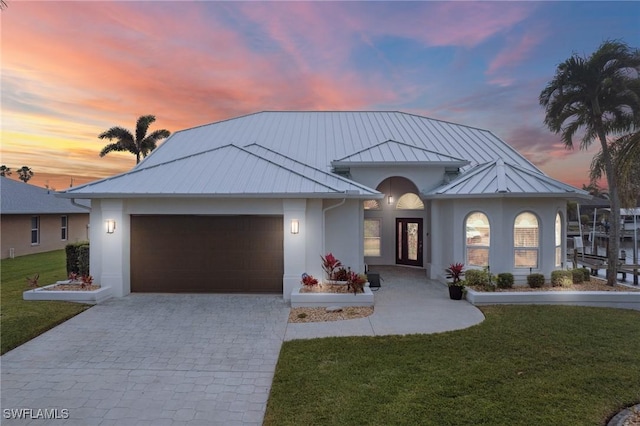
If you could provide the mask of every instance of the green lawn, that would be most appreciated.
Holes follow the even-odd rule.
[[[19,257],[14,259],[4,259],[0,261],[1,284],[0,289],[0,330],[1,350],[2,354],[41,334],[49,329],[87,309],[90,305],[67,302],[49,301],[23,301],[22,296],[23,291],[29,288],[25,277],[32,277],[38,272],[40,276],[39,285],[51,284],[58,280],[66,279],[66,261],[64,249],[50,252]]]
[[[640,402],[640,311],[561,306],[494,306],[483,308],[487,320],[477,326],[464,330],[433,335],[333,338],[285,342],[281,350],[265,418],[265,425],[520,425],[601,425],[622,407]]]

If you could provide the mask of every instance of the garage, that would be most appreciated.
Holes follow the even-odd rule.
[[[135,292],[204,293],[283,293],[284,258],[283,249],[283,216],[216,216],[170,215],[163,216],[131,215],[131,291]]]

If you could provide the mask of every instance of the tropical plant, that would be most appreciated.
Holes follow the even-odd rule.
[[[27,166],[23,166],[23,167],[17,170],[18,176],[19,174],[19,179],[26,183],[34,176],[34,172],[28,167]]]
[[[27,282],[30,288],[34,289],[40,286],[38,282],[40,277],[39,278],[39,273],[37,273],[32,277],[26,277]]]
[[[353,272],[349,272],[347,282],[347,290],[351,289],[355,294],[359,292],[364,293],[364,285],[367,280],[366,274],[360,274]]]
[[[583,57],[576,54],[559,65],[553,78],[542,91],[539,97],[539,102],[545,109],[545,125],[555,133],[560,133],[563,142],[567,148],[573,149],[573,138],[580,129],[583,133],[580,148],[587,149],[595,139],[601,143],[602,159],[609,189],[612,215],[608,257],[610,267],[607,271],[608,284],[613,286],[616,282],[620,226],[620,202],[614,164],[607,139],[608,135],[619,135],[634,129],[640,115],[640,52],[619,41],[605,41],[590,57]]]
[[[90,275],[83,275],[81,279],[81,288],[90,288],[93,283],[93,277]]]
[[[5,165],[1,165],[0,168],[0,176],[7,177],[5,176],[10,176],[12,173],[10,168]]]
[[[314,286],[318,284],[318,280],[311,275],[307,274],[308,273],[303,273],[301,279],[301,283],[305,286]]]
[[[135,137],[129,130],[119,126],[113,127],[97,136],[101,139],[116,140],[116,142],[106,145],[99,154],[102,157],[111,152],[116,151],[122,152],[126,151],[136,155],[136,164],[140,163],[140,156],[145,157],[156,148],[158,141],[169,137],[170,133],[167,129],[156,130],[147,136],[148,127],[157,120],[154,115],[145,115],[138,118],[136,125]]]
[[[324,256],[320,256],[322,261],[322,267],[327,275],[328,279],[332,280],[337,278],[334,277],[336,269],[341,268],[343,263],[334,257],[332,253],[329,253]]]
[[[464,265],[463,263],[452,263],[449,267],[444,270],[447,272],[446,278],[454,280],[447,285],[451,286],[464,286],[463,284],[461,285],[461,277],[466,273],[463,271]]]

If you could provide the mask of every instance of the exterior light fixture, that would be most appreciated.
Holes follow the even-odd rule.
[[[299,222],[297,219],[293,219],[292,221],[291,219],[291,233],[294,234],[298,234],[299,232]]]
[[[391,205],[394,203],[394,197],[391,195],[389,195],[388,198],[388,204]]]
[[[111,219],[107,220],[106,221],[106,232],[109,234],[113,234],[115,230],[116,226],[116,224],[115,220]]]

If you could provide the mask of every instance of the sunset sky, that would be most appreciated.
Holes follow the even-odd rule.
[[[509,143],[549,175],[577,187],[588,182],[588,168],[597,146],[586,152],[565,150],[558,137],[543,127],[544,112],[537,101],[541,90],[554,75],[556,66],[574,53],[589,55],[606,39],[618,39],[640,48],[640,2],[176,2],[157,1],[123,2],[82,1],[78,2],[7,0],[8,8],[0,12],[2,112],[0,162],[15,170],[26,164],[36,173],[30,183],[64,190],[73,179],[75,185],[129,170],[136,162],[132,154],[110,154],[101,159],[98,154],[107,141],[97,139],[98,134],[116,124],[134,130],[136,118],[149,113],[158,116],[150,130],[164,128],[173,131],[264,110],[398,110],[487,129]]]

